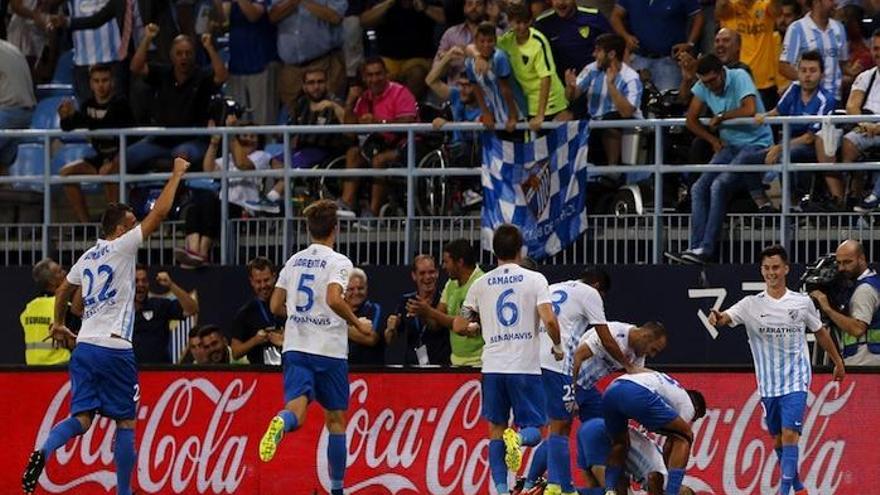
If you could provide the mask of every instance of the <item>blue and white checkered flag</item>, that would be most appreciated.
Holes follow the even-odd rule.
[[[504,223],[514,224],[522,230],[529,257],[541,259],[558,253],[577,239],[587,228],[586,201],[588,122],[567,122],[543,137],[528,143],[501,142],[493,133],[483,133],[483,156],[482,179],[484,198],[483,204],[481,241],[484,249],[491,250],[492,235],[495,228]]]

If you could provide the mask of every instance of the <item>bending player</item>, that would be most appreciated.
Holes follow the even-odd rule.
[[[540,429],[546,424],[545,399],[541,378],[541,345],[539,339],[539,320],[543,323],[553,344],[552,353],[558,361],[563,356],[558,322],[554,314],[547,280],[543,275],[520,266],[523,239],[520,231],[513,225],[506,224],[495,229],[493,241],[493,249],[499,265],[475,282],[468,291],[459,316],[453,320],[453,332],[475,336],[481,325],[485,344],[482,355],[482,415],[489,423],[489,462],[491,475],[499,494],[508,494],[508,469],[518,471],[522,460],[521,445],[536,446],[541,439]],[[511,409],[518,432],[508,427]],[[476,323],[478,316],[482,324]]]
[[[809,296],[789,290],[785,284],[789,268],[787,253],[782,246],[771,246],[762,251],[760,271],[766,285],[765,291],[744,298],[724,312],[712,309],[708,321],[712,326],[745,326],[754,361],[758,390],[762,398],[767,429],[774,438],[776,452],[780,461],[781,473],[780,494],[788,495],[793,487],[797,495],[806,495],[806,490],[800,480],[797,471],[799,453],[798,448],[807,396],[811,380],[811,369],[805,332],[814,332],[817,341],[834,363],[833,379],[841,382],[845,376],[844,363],[826,327],[822,324],[819,313]]]
[[[312,244],[291,257],[280,272],[270,303],[273,314],[287,317],[282,358],[285,407],[273,417],[259,445],[259,456],[265,463],[272,459],[285,433],[294,431],[304,424],[308,404],[314,399],[325,409],[325,423],[329,433],[327,452],[332,495],[342,495],[345,469],[347,464],[346,415],[349,399],[348,364],[348,326],[365,335],[372,334],[372,324],[366,319],[358,319],[343,298],[353,265],[350,260],[333,249],[337,230],[337,205],[330,200],[319,200],[304,210]]]
[[[75,338],[77,342],[69,366],[71,389],[71,416],[53,427],[42,446],[31,454],[22,479],[24,493],[33,494],[46,462],[54,451],[72,438],[86,432],[92,425],[96,412],[117,422],[113,451],[117,472],[117,495],[131,495],[131,476],[136,460],[134,434],[137,406],[140,396],[136,363],[132,345],[134,315],[135,271],[138,250],[152,233],[157,230],[170,210],[180,181],[190,164],[181,158],[175,158],[171,175],[150,213],[138,225],[131,206],[110,202],[102,217],[102,237],[79,258],[56,293],[54,322],[51,327],[52,337],[59,341]],[[64,324],[69,303],[74,293],[84,282],[82,326],[76,337]]]
[[[647,370],[640,373],[623,375],[614,380],[606,390],[602,400],[603,414],[608,434],[612,441],[612,447],[606,463],[605,478],[606,495],[618,495],[617,488],[629,450],[628,421],[634,419],[650,431],[666,436],[664,451],[668,474],[666,493],[678,494],[683,480],[693,438],[691,423],[706,414],[705,400],[700,392],[693,390],[685,390],[677,381],[665,374],[655,371]]]

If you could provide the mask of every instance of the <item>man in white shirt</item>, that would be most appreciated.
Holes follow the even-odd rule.
[[[136,362],[131,342],[134,322],[135,271],[138,250],[146,239],[157,229],[172,207],[179,183],[190,163],[180,158],[174,160],[173,172],[150,213],[138,225],[131,206],[114,203],[109,204],[102,218],[102,238],[79,258],[56,293],[54,322],[51,327],[52,337],[57,340],[76,338],[77,343],[69,365],[71,380],[71,416],[53,427],[42,447],[32,453],[22,478],[24,493],[33,494],[46,462],[51,454],[73,437],[83,434],[89,429],[97,413],[117,421],[113,453],[117,468],[117,495],[131,495],[131,475],[136,461],[134,434],[137,406],[140,397]],[[76,337],[65,325],[68,304],[76,290],[82,287],[83,311],[81,329]]]
[[[545,397],[541,379],[541,351],[539,323],[543,323],[553,344],[552,352],[557,361],[563,358],[559,324],[554,313],[547,279],[539,273],[521,267],[523,237],[518,228],[506,223],[494,230],[493,249],[499,265],[472,284],[467,293],[459,315],[453,320],[453,332],[476,335],[480,328],[485,342],[482,355],[482,415],[489,423],[489,462],[491,474],[498,493],[508,493],[508,469],[518,471],[522,460],[521,445],[536,446],[541,440],[541,429],[546,423]],[[517,431],[507,427],[512,409]]]
[[[700,392],[693,390],[686,390],[674,379],[663,373],[648,370],[640,373],[622,375],[613,381],[606,390],[603,399],[603,413],[608,435],[612,441],[612,447],[606,463],[605,479],[606,495],[618,495],[617,488],[628,452],[628,420],[633,419],[650,431],[664,435],[669,446],[664,448],[668,453],[666,463],[668,476],[665,493],[678,494],[683,480],[693,438],[692,422],[706,414],[705,400]]]
[[[818,311],[809,296],[789,290],[785,284],[789,268],[787,253],[782,246],[770,246],[761,252],[761,273],[767,289],[756,295],[747,296],[724,312],[712,309],[708,321],[712,326],[745,325],[754,362],[758,387],[765,413],[765,423],[770,434],[774,436],[776,452],[780,460],[781,474],[780,495],[788,495],[793,487],[797,495],[807,494],[797,474],[798,447],[811,377],[809,351],[806,340],[806,331],[814,332],[817,342],[834,361],[834,379],[839,381],[844,378],[844,363],[827,329],[822,323]]]
[[[282,357],[285,407],[273,417],[259,447],[261,460],[267,462],[272,459],[284,434],[302,426],[309,403],[315,399],[325,410],[325,421],[329,434],[327,452],[332,495],[342,495],[344,475],[347,462],[346,429],[346,413],[349,401],[348,364],[348,326],[367,336],[373,334],[372,324],[367,319],[358,319],[343,297],[353,266],[347,257],[334,251],[338,220],[336,204],[328,199],[312,203],[304,212],[312,244],[291,257],[280,272],[270,303],[272,313],[287,318]]]

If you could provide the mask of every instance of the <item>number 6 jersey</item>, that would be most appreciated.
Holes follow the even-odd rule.
[[[482,373],[541,374],[538,305],[552,303],[547,280],[542,274],[525,269],[514,263],[506,263],[487,273],[471,286],[462,305],[461,315],[469,320],[475,315],[479,315],[482,334],[485,343],[482,356]]]
[[[347,257],[324,245],[312,244],[307,248],[294,254],[287,262],[280,273],[275,287],[286,290],[286,304],[287,318],[285,329],[283,351],[298,351],[332,358],[347,359],[348,351],[348,324],[330,308],[326,299],[327,289],[330,284],[338,284],[345,291],[353,265]]]
[[[73,266],[67,276],[68,283],[81,286],[84,309],[82,317],[82,325],[77,338],[77,342],[84,342],[106,347],[123,348],[131,348],[134,317],[135,271],[137,260],[137,252],[143,243],[142,228],[138,225],[121,236],[111,241],[98,239],[97,244],[85,252]]]

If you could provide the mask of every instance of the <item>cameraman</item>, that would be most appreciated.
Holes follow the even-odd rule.
[[[810,295],[818,304],[821,311],[828,316],[841,333],[840,342],[846,366],[880,366],[880,276],[868,267],[863,248],[860,242],[853,240],[847,240],[838,247],[835,254],[839,272],[849,281],[854,282],[854,288],[847,304],[848,315],[841,313],[829,300],[828,295],[819,290],[810,291]]]

